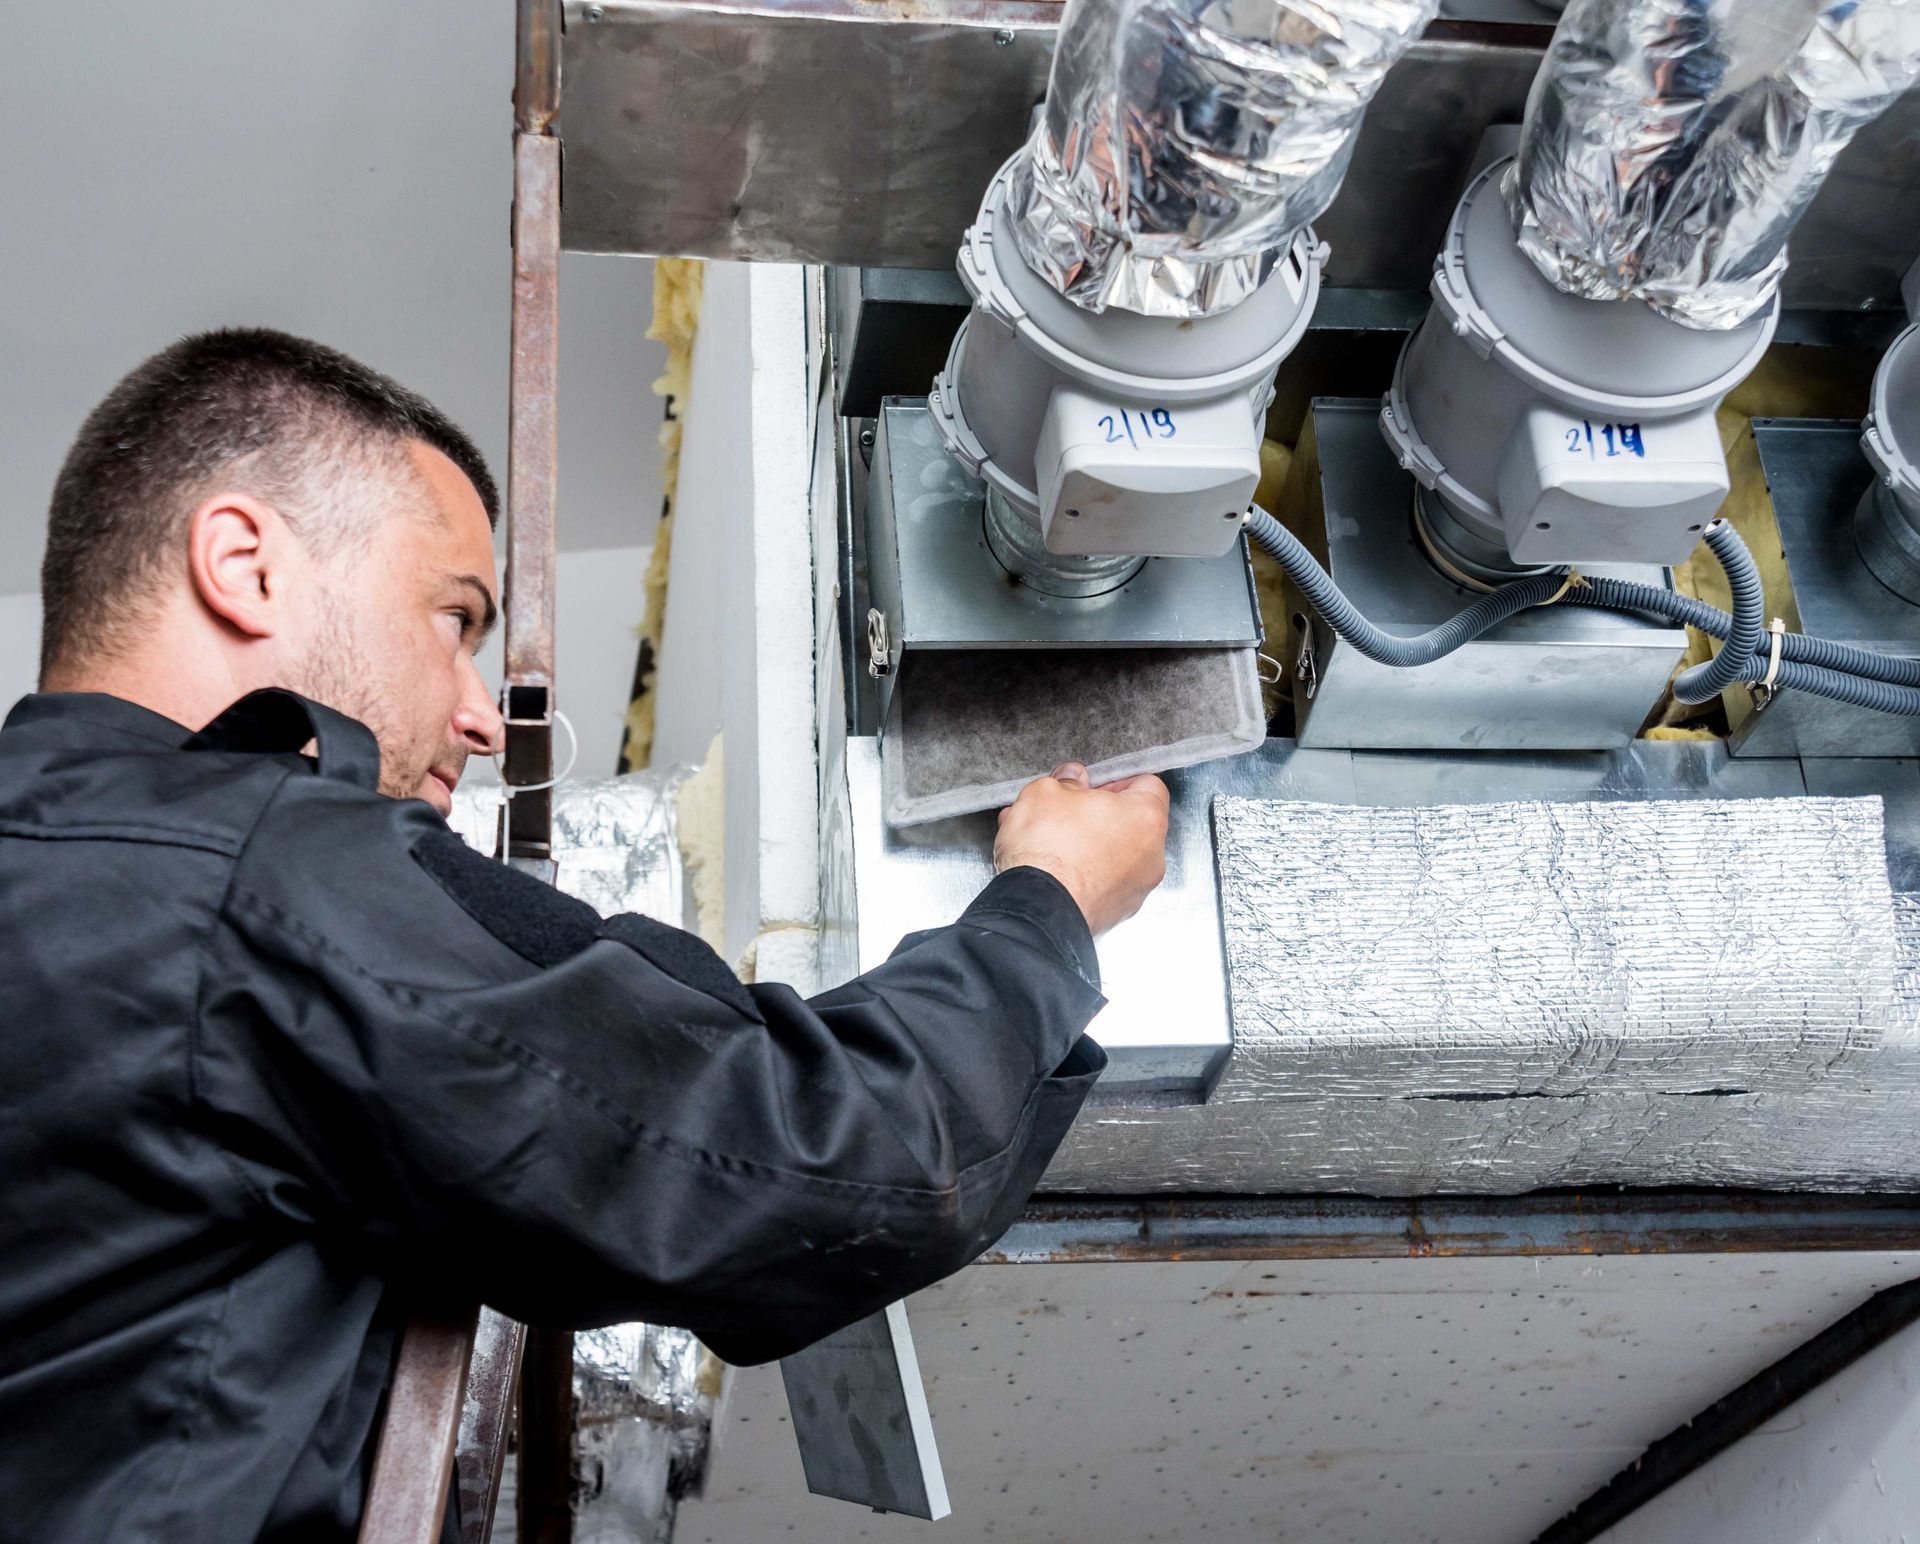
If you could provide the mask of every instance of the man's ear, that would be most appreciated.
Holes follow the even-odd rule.
[[[286,625],[286,567],[292,535],[278,511],[251,495],[228,492],[204,500],[190,515],[188,530],[189,579],[199,599],[215,615],[246,638],[262,639],[274,636]]]

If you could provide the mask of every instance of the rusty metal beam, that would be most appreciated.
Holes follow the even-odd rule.
[[[444,1317],[422,1316],[410,1320],[403,1333],[359,1534],[360,1544],[438,1544],[454,1465],[455,1447],[475,1329],[475,1316],[469,1311]]]
[[[511,797],[503,813],[502,852],[511,863],[552,882],[552,729],[555,710],[555,598],[561,147],[552,130],[561,92],[560,0],[519,0],[515,107],[511,341],[504,632],[505,676],[501,700],[507,728],[502,781],[529,790]],[[536,1331],[514,1348],[520,1372],[521,1436],[518,1537],[529,1544],[562,1544],[571,1539],[570,1465],[564,1461],[571,1452],[571,1335]],[[568,1397],[556,1399],[556,1382]]]
[[[515,105],[516,131],[547,135],[559,108],[562,22],[560,0],[520,0],[517,10]]]
[[[1044,94],[1060,6],[1024,0],[566,0],[564,136],[568,144],[566,238],[576,249],[949,271],[990,176],[1025,136],[1030,109]],[[1314,227],[1332,245],[1328,286],[1425,291],[1469,163],[1487,125],[1518,122],[1549,31],[1542,23],[1492,19],[1521,7],[1453,4],[1387,77],[1360,133],[1342,193]],[[1920,236],[1920,90],[1910,91],[1844,153],[1795,235],[1785,293],[1789,308],[1893,310]]]
[[[552,727],[555,702],[554,591],[556,501],[560,143],[550,135],[520,131],[514,139],[515,175],[505,601],[505,675],[503,707],[507,723],[504,781],[510,786],[542,785],[552,777]],[[507,805],[505,853],[511,858],[545,864],[551,857],[551,797],[548,788],[529,789]]]
[[[573,1336],[570,1332],[536,1329],[529,1332],[521,1379],[521,1434],[517,1496],[519,1544],[573,1544],[574,1437]]]
[[[511,1430],[526,1328],[489,1308],[480,1311],[470,1360],[456,1452],[461,1544],[485,1544],[490,1537],[498,1500],[499,1482]]]
[[[1590,1255],[1920,1249],[1920,1197],[1619,1190],[1608,1192],[1547,1192],[1507,1198],[1368,1199],[1339,1197],[1179,1198],[1108,1201],[1037,1200],[982,1260],[999,1264],[1204,1260],[1301,1260],[1424,1257]]]

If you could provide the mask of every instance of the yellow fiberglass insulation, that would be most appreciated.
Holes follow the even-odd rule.
[[[657,259],[654,268],[654,311],[647,337],[666,344],[665,368],[653,384],[654,392],[665,399],[664,418],[659,433],[663,494],[661,514],[644,583],[645,609],[639,631],[641,643],[634,698],[627,713],[621,770],[640,770],[650,765],[654,727],[654,684],[664,623],[674,510],[678,481],[682,423],[689,394],[692,355],[704,285],[704,267],[698,259]]]

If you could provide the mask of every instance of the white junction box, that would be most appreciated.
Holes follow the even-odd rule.
[[[1504,449],[1497,478],[1500,510],[1510,554],[1521,565],[1598,561],[1675,565],[1684,562],[1731,487],[1713,408],[1661,421],[1623,421],[1582,415],[1539,402],[1523,413]]]
[[[1035,455],[1045,546],[1057,554],[1219,557],[1238,542],[1244,514],[1258,485],[1261,425],[1249,395],[1242,391],[1200,402],[1160,405],[1121,402],[1062,385],[1051,393]]]

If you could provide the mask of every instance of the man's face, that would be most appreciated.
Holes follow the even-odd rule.
[[[421,442],[407,447],[417,478],[396,493],[397,509],[370,522],[370,536],[312,570],[317,582],[293,673],[295,689],[364,722],[374,733],[381,750],[381,791],[392,798],[422,798],[445,816],[469,754],[499,752],[503,731],[502,718],[473,660],[497,612],[493,541],[485,510],[472,484],[448,457]]]

